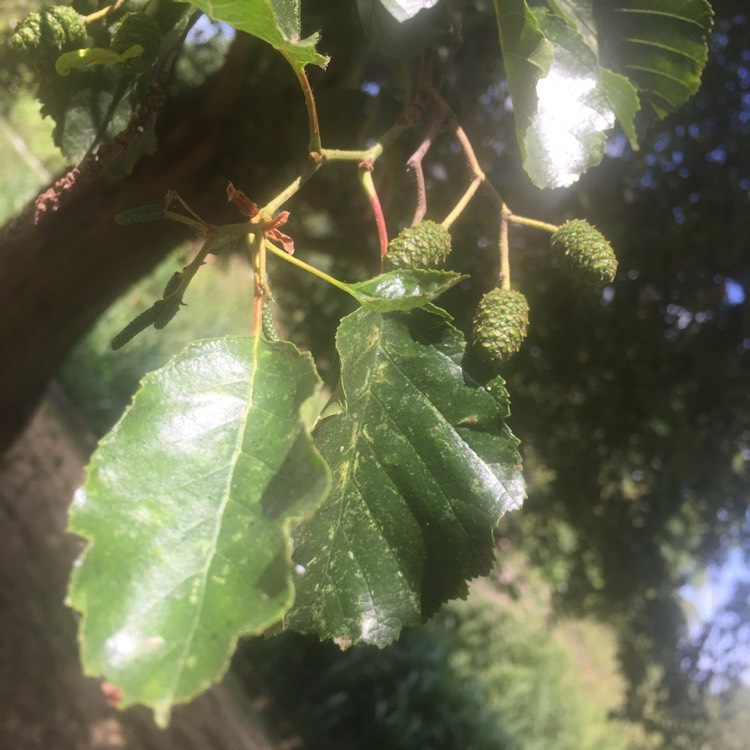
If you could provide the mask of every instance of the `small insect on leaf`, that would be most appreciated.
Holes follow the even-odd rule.
[[[129,209],[119,213],[115,216],[115,223],[122,225],[144,223],[161,220],[165,218],[165,211],[162,206],[155,204],[152,204]]]

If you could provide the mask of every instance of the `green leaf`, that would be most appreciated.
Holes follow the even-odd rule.
[[[314,34],[301,40],[300,0],[189,0],[196,6],[208,14],[212,19],[226,23],[238,30],[246,32],[267,42],[300,67],[310,64],[326,67],[329,58],[316,52],[315,48],[319,34]]]
[[[598,45],[597,30],[594,18],[594,0],[548,0],[552,9],[577,31],[585,43],[598,56]]]
[[[601,66],[600,70],[602,90],[611,104],[620,125],[634,150],[638,150],[639,146],[635,123],[635,118],[641,107],[640,100],[636,89],[628,78]]]
[[[434,270],[399,270],[385,273],[366,281],[346,285],[349,292],[365,307],[380,312],[404,311],[424,306],[467,277],[457,273]]]
[[[59,56],[55,63],[55,71],[62,76],[68,76],[72,70],[78,69],[92,65],[114,65],[123,64],[129,60],[142,56],[144,47],[136,43],[120,54],[110,49],[98,48],[87,48],[69,51]]]
[[[635,130],[635,117],[641,106],[635,86],[626,77],[605,68],[599,67],[602,91],[609,102],[632,148],[638,151],[638,141]],[[599,31],[594,12],[594,0],[549,0],[553,10],[578,32],[583,43],[599,58]],[[605,38],[605,46],[610,47]]]
[[[173,704],[186,701],[223,676],[239,636],[260,633],[278,621],[292,603],[290,529],[328,493],[329,473],[308,432],[315,416],[310,407],[321,385],[309,355],[302,355],[289,343],[269,343],[257,338],[229,338],[195,343],[162,369],[147,376],[131,407],[100,445],[90,463],[85,484],[77,494],[70,511],[69,530],[90,542],[78,562],[69,587],[68,603],[82,613],[79,636],[85,673],[104,677],[123,691],[122,706],[140,703],[153,707],[158,724],[166,725]]]
[[[38,96],[42,104],[42,115],[51,117],[55,122],[53,136],[55,143],[70,161],[78,162],[84,158],[94,144],[114,137],[126,128],[138,105],[138,101],[131,78],[123,74],[118,66],[97,66],[75,71],[73,75],[41,79]]]
[[[62,76],[50,71],[44,72],[39,81],[38,97],[42,105],[42,114],[55,120],[53,140],[70,162],[80,162],[90,151],[103,142],[113,138],[126,129],[133,117],[149,95],[148,80],[129,67],[142,57],[132,57],[137,50],[131,49],[124,55],[132,58],[123,65],[101,64],[107,61],[116,62],[106,49],[79,50],[57,58],[62,71],[70,74]],[[115,178],[129,172],[136,161],[145,153],[153,152],[156,142],[152,123],[146,123],[144,131],[133,143],[130,138],[118,145],[125,150],[117,157],[105,159],[106,171]],[[166,38],[176,45],[187,21],[182,14],[171,13],[164,27]],[[88,67],[77,68],[77,63],[83,63]],[[173,54],[173,48],[169,47],[167,54]]]
[[[525,168],[534,183],[540,187],[564,187],[573,184],[586,170],[600,162],[603,157],[607,133],[615,124],[615,114],[602,86],[598,62],[595,55],[575,30],[560,18],[538,8],[535,14],[540,28],[553,47],[553,62],[547,74],[538,80],[536,85],[537,107],[523,136],[522,147]]]
[[[346,410],[321,421],[315,433],[316,443],[334,473],[331,494],[312,518],[301,525],[295,535],[296,601],[284,621],[285,627],[336,640],[341,646],[363,641],[383,646],[397,638],[402,627],[420,623],[446,600],[465,593],[467,579],[489,571],[493,554],[493,528],[505,511],[520,506],[525,492],[516,440],[504,422],[509,413],[508,395],[499,379],[486,388],[474,382],[461,365],[465,345],[462,335],[440,317],[419,311],[387,316],[362,308],[342,321],[337,338]]]
[[[513,103],[519,145],[523,149],[524,136],[536,109],[536,83],[548,74],[553,62],[553,46],[540,31],[537,20],[524,0],[494,0],[499,33],[509,90]]]
[[[610,3],[593,0],[549,0],[554,14],[539,6],[531,10],[524,0],[494,0],[507,76],[516,119],[516,131],[525,169],[535,184],[541,187],[562,187],[572,184],[583,172],[601,161],[606,136],[616,117],[634,149],[638,147],[635,118],[645,101],[659,118],[679,107],[698,88],[707,53],[707,37],[712,21],[712,12],[705,0],[666,0],[657,4],[643,0],[616,0]]]
[[[704,0],[660,0],[657,4],[650,0],[616,0],[612,2],[599,2],[596,6],[596,17],[601,37],[607,39],[606,58],[604,64],[625,75],[637,89],[643,103],[648,105],[658,118],[662,118],[682,105],[699,88],[701,75],[707,59],[707,40],[713,21],[711,6]]]

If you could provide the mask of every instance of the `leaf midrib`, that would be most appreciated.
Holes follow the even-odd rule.
[[[206,564],[200,574],[200,590],[193,620],[189,635],[185,640],[180,666],[176,673],[174,686],[171,692],[172,703],[178,692],[187,661],[192,650],[193,643],[201,623],[209,573],[217,554],[218,540],[220,536],[226,511],[231,499],[231,489],[237,463],[242,450],[249,415],[252,409],[255,381],[257,370],[258,350],[260,337],[256,335],[253,339],[253,344],[250,376],[248,381],[246,406],[240,419],[231,461],[228,465],[227,478],[219,507],[215,516],[216,520],[215,531]]]

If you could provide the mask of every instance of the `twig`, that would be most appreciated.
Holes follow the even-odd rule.
[[[415,181],[417,193],[417,203],[414,216],[412,221],[412,225],[420,223],[424,217],[427,209],[426,189],[422,164],[423,160],[444,123],[446,114],[444,110],[439,109],[432,118],[426,135],[420,145],[407,160],[406,167]]]
[[[509,221],[514,224],[526,226],[538,229],[552,233],[556,232],[560,228],[556,225],[510,213],[509,214]]]
[[[299,190],[320,168],[325,163],[325,159],[317,157],[311,151],[310,158],[302,172],[299,176],[261,209],[264,212],[272,215],[288,200],[299,191]]]
[[[351,294],[351,289],[349,285],[333,277],[321,270],[305,262],[294,256],[290,255],[278,247],[268,240],[265,247],[275,255],[289,263],[296,266],[301,269],[306,271],[341,290]]]
[[[174,203],[178,204],[204,228],[208,228],[210,225],[191,208],[184,200],[175,189],[169,189],[166,194],[164,200],[164,208],[166,212]]]
[[[90,14],[83,17],[85,24],[88,24],[105,17],[110,14],[117,11],[127,0],[116,0],[114,3]]]
[[[502,289],[507,290],[511,290],[511,281],[509,255],[509,224],[510,212],[506,205],[503,205],[500,211],[499,251],[500,257],[500,278]]]
[[[308,115],[309,129],[309,143],[308,148],[309,152],[319,153],[322,147],[320,129],[315,100],[311,87],[303,66],[296,62],[289,56],[282,52],[282,53],[291,66],[297,78],[303,93]]]
[[[498,247],[500,258],[500,281],[503,289],[511,289],[509,251],[509,222],[513,219],[513,214],[481,168],[470,140],[458,121],[450,107],[437,90],[431,88],[428,92],[437,105],[447,118],[457,140],[461,147],[465,157],[467,165],[473,179],[466,191],[449,215],[442,224],[447,229],[466,207],[480,185],[484,188],[497,208],[500,218],[500,226]],[[537,226],[542,226],[543,222],[536,222]]]
[[[464,193],[450,213],[441,223],[445,229],[449,229],[452,224],[462,213],[479,187],[482,183],[482,180],[478,177],[474,177],[474,178]]]
[[[380,255],[381,261],[387,252],[388,244],[387,228],[382,208],[372,176],[373,166],[371,162],[363,162],[358,165],[360,182],[367,196],[374,214],[378,235],[380,247]]]

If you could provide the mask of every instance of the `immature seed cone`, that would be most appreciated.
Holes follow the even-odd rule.
[[[474,318],[473,333],[474,344],[480,355],[491,365],[499,366],[519,350],[527,334],[529,307],[525,296],[518,291],[496,288],[484,295],[480,301]]]
[[[87,34],[83,17],[72,8],[67,6],[54,6],[38,13],[31,13],[18,25],[11,38],[11,45],[32,63],[52,64],[63,52],[87,46]]]
[[[110,46],[113,51],[121,54],[137,44],[143,46],[143,52],[140,59],[143,64],[150,64],[157,56],[161,40],[161,32],[157,21],[151,16],[143,12],[130,12],[125,15],[116,27]]]
[[[597,286],[610,283],[614,280],[618,263],[611,245],[595,227],[581,219],[574,219],[563,224],[551,237],[552,250],[561,251],[561,256],[571,271],[587,282]]]
[[[422,269],[439,268],[443,266],[451,250],[451,236],[447,229],[427,219],[416,226],[406,228],[394,239],[390,243],[383,262],[386,270],[407,269]]]

